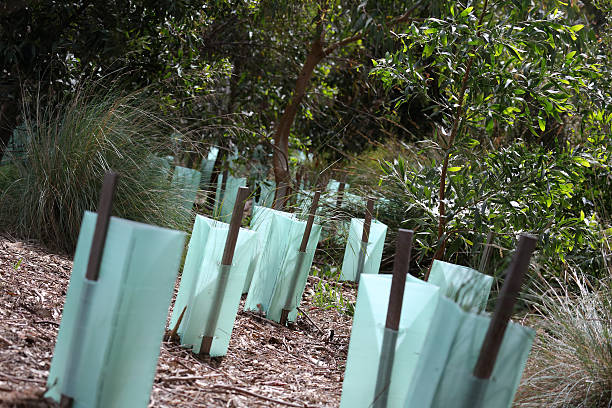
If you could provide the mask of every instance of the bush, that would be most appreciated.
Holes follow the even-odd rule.
[[[612,402],[612,283],[609,279],[601,280],[601,285],[595,290],[586,279],[574,279],[579,290],[577,294],[552,289],[548,284],[546,290],[538,293],[536,306],[539,316],[537,325],[538,331],[517,398],[516,406],[562,408],[577,407],[592,408],[609,407]]]
[[[438,161],[409,156],[409,160],[400,157],[382,162],[380,194],[390,200],[380,218],[393,231],[402,228],[414,229],[416,234],[413,260],[423,270],[427,269],[435,251],[446,240],[445,260],[477,268],[488,231],[494,231],[496,249],[493,254],[490,270],[502,271],[509,258],[507,253],[514,248],[516,235],[521,232],[530,232],[540,236],[538,263],[544,274],[561,276],[568,267],[579,268],[595,278],[600,277],[607,259],[601,254],[602,242],[606,229],[610,229],[610,159],[612,152],[610,141],[601,139],[575,147],[551,151],[517,142],[508,147],[491,152],[482,151],[473,145],[473,151],[464,147],[451,157],[446,192],[446,228],[442,239],[438,239],[438,193],[441,167]]]
[[[115,87],[105,88],[98,82],[78,87],[72,94],[45,101],[39,97],[26,99],[32,102],[24,107],[25,124],[23,130],[26,139],[24,152],[20,155],[8,153],[8,163],[0,170],[0,226],[22,237],[39,239],[48,246],[70,252],[75,246],[84,210],[95,210],[104,173],[111,169],[120,174],[120,178],[112,214],[125,218],[172,228],[183,229],[189,225],[190,213],[183,209],[180,193],[170,182],[168,171],[162,167],[156,156],[167,154],[170,143],[169,136],[172,130],[169,125],[153,113],[153,104],[145,91],[129,94],[122,93]]]

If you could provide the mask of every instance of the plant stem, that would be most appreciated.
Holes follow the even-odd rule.
[[[458,104],[450,136],[446,148],[446,152],[441,171],[439,193],[439,212],[438,239],[442,239],[446,226],[446,210],[444,201],[446,196],[445,192],[446,188],[446,184],[447,172],[451,149],[453,148],[456,138],[461,120],[463,119],[464,110],[465,94],[468,84],[468,80],[475,57],[474,51],[476,46],[474,45],[470,53],[462,80],[458,100]],[[441,259],[445,249],[446,240],[441,242],[432,260],[432,265],[434,260]],[[480,35],[480,27],[487,9],[488,4],[488,0],[485,0],[478,24],[477,35]],[[429,276],[429,270],[425,278],[426,281]]]

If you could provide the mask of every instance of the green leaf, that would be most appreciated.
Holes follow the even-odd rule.
[[[465,9],[460,13],[460,17],[464,17],[468,15],[473,9],[475,7],[471,6]]]
[[[459,167],[449,167],[448,170],[450,172],[456,172],[461,170],[462,168],[462,166],[457,166]]]
[[[519,49],[518,49],[512,45],[508,44],[505,44],[507,47],[511,49],[518,59],[522,61],[523,59],[523,58],[520,53]]]
[[[576,52],[577,51],[572,51],[566,55],[565,59],[568,60],[572,59],[575,56]]]
[[[591,167],[591,166],[590,162],[581,157],[574,157],[574,161],[581,165],[581,166],[586,167]]]
[[[538,117],[538,123],[541,131],[544,132],[546,128],[546,121],[542,118]]]
[[[585,25],[580,24],[576,24],[578,25],[575,25],[571,27],[570,28],[571,31],[575,33],[576,32],[580,31],[584,26]]]

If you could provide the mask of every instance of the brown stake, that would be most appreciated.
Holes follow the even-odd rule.
[[[395,257],[394,262],[394,268],[390,292],[386,322],[386,327],[393,330],[398,330],[401,313],[401,306],[403,301],[404,289],[410,262],[413,236],[414,232],[412,230],[400,229],[398,233]]]
[[[100,195],[96,222],[88,262],[85,278],[91,281],[97,281],[99,276],[99,272],[112,210],[113,200],[119,176],[113,171],[106,173]],[[72,408],[74,401],[72,397],[62,394],[60,400],[60,408]],[[80,304],[78,314],[81,319],[85,314],[85,304]],[[69,361],[67,366],[74,365],[78,365]],[[68,358],[76,358],[72,356]]]
[[[168,336],[168,340],[172,341],[174,339],[177,337],[177,333],[183,318],[186,311],[187,306],[184,306],[174,327],[171,331]]]
[[[372,198],[368,198],[366,208],[366,212],[364,222],[362,235],[358,257],[357,272],[356,270],[355,282],[358,284],[360,280],[360,276],[364,269],[365,261],[369,239],[372,218],[374,199]]]
[[[303,235],[299,251],[305,253],[307,246],[314,222],[315,217],[321,193],[320,191],[316,191],[314,195],[309,214],[307,221],[306,227]]]
[[[306,225],[304,233],[302,239],[300,247],[299,252],[304,253],[306,252],[307,246],[312,229],[320,197],[320,191],[316,191],[314,195]],[[297,283],[297,275],[299,271],[297,269],[292,277],[289,293],[290,297],[295,290],[295,287]],[[280,324],[285,325],[287,321],[290,310],[286,309],[281,310]]]
[[[536,236],[521,233],[517,248],[506,274],[506,278],[499,296],[498,301],[482,345],[478,359],[474,369],[473,374],[476,378],[483,379],[487,379],[491,376],[504,335],[508,322],[512,314],[515,303],[519,294],[525,273],[528,268],[530,259],[538,240]]]
[[[383,333],[383,339],[373,401],[371,405],[374,408],[387,408],[388,394],[393,366],[398,333],[405,286],[406,277],[409,267],[413,235],[413,231],[409,230],[399,229],[394,264],[394,268],[389,298],[385,329]]]
[[[232,263],[235,248],[239,231],[242,221],[245,203],[249,196],[249,189],[246,187],[239,187],[230,223],[230,225],[222,259],[222,265],[231,265]]]
[[[118,174],[113,172],[106,173],[100,196],[97,216],[95,228],[85,277],[89,280],[96,281],[99,275],[99,270],[106,239],[107,232],[112,210],[113,199],[116,188],[118,178]]]
[[[337,193],[336,209],[340,210],[343,200],[344,193],[345,187],[346,182],[340,182],[339,185]]]
[[[249,189],[246,187],[239,187],[231,219],[221,263],[222,266],[231,266],[233,259],[238,236],[243,216],[245,203],[249,196]],[[215,320],[211,326],[213,332],[216,327],[222,300],[222,295],[225,288],[219,285],[214,295],[212,306],[214,308],[209,317]],[[208,333],[209,335],[203,337],[199,354],[202,355],[208,355],[212,344],[214,333]],[[228,283],[225,279],[224,284]]]
[[[291,187],[289,186],[288,185],[286,192],[284,199],[283,198],[282,209],[288,210],[287,209],[287,207],[291,205],[292,200],[291,198],[293,195],[293,191]],[[292,209],[288,209],[291,213],[292,211]]]
[[[362,242],[369,242],[369,237],[372,218],[374,202],[374,198],[368,198],[366,208],[362,237]]]

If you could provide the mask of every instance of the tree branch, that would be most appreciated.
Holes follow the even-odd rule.
[[[344,46],[363,38],[363,34],[362,32],[358,32],[357,34],[334,43],[326,48],[323,52],[325,57],[326,56],[327,56],[337,49]]]
[[[412,14],[417,8],[420,5],[421,1],[419,1],[416,3],[402,15],[393,19],[390,23],[391,26],[401,23],[408,22]]]
[[[363,32],[360,31],[350,37],[348,37],[332,44],[324,50],[324,55],[327,56],[337,49],[344,46],[363,38],[364,36]],[[397,17],[391,21],[389,25],[392,26],[409,21],[412,15],[419,5],[420,5],[421,1],[418,1],[402,15]]]

